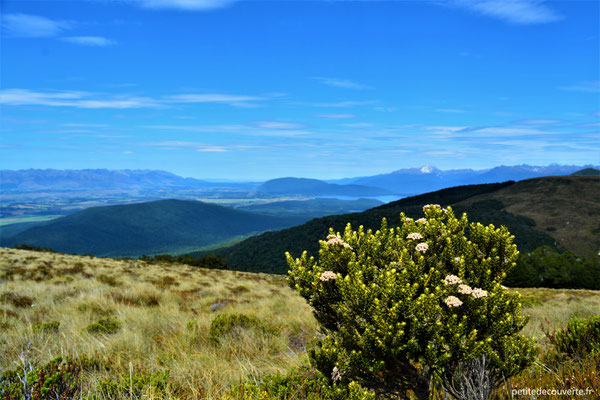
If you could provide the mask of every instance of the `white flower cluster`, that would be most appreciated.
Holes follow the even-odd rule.
[[[423,238],[423,237],[420,233],[416,232],[413,232],[407,235],[407,239],[415,240],[419,240]]]
[[[453,259],[455,263],[460,263],[461,257],[454,257],[454,259]]]
[[[478,298],[487,297],[487,291],[484,290],[479,288],[475,288],[472,292],[472,296],[475,298]]]
[[[416,220],[416,223],[424,224],[424,225],[428,223],[427,219],[425,218],[418,218],[420,219]]]
[[[454,275],[449,275],[445,277],[444,284],[447,286],[458,284],[462,283],[462,280],[458,277]]]
[[[472,293],[473,291],[473,289],[469,286],[464,284],[460,284],[458,287],[458,292],[462,294],[468,295]]]
[[[325,282],[330,280],[334,280],[337,279],[337,274],[336,274],[332,271],[324,271],[320,276],[320,280]]]
[[[424,253],[428,250],[428,244],[423,242],[424,243],[421,243],[417,244],[415,248],[416,250],[421,252]]]
[[[464,303],[461,300],[454,296],[450,296],[445,299],[445,303],[450,307],[458,307]]]
[[[330,233],[327,237],[327,244],[330,245],[336,245],[341,247],[348,248],[352,250],[352,247],[347,243],[342,240],[340,236],[331,234]]]
[[[425,205],[423,208],[424,213],[427,209],[432,208],[441,209],[441,206],[438,204],[428,204],[430,205]]]

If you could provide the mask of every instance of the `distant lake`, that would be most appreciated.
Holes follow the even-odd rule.
[[[343,200],[357,200],[361,198],[374,199],[387,203],[399,200],[405,197],[405,196],[390,195],[380,196],[362,196],[358,197],[350,196],[338,196],[333,195],[329,196],[317,196],[320,198],[333,198]]]

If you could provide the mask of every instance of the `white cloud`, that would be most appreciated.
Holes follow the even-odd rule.
[[[450,113],[465,113],[465,111],[464,110],[456,109],[436,109],[437,112]]]
[[[525,120],[520,120],[515,122],[515,124],[522,125],[547,125],[558,124],[562,122],[564,122],[563,121],[556,119],[527,119]]]
[[[2,17],[2,28],[8,35],[18,37],[50,37],[58,35],[62,31],[69,28],[70,24],[66,22],[53,20],[44,17],[33,15],[16,13],[18,14],[7,14]]]
[[[357,116],[353,114],[316,114],[315,117],[329,119],[347,119],[354,118]]]
[[[228,152],[229,150],[225,148],[218,146],[211,146],[207,147],[204,147],[196,149],[197,152]]]
[[[507,23],[524,25],[554,22],[562,19],[562,16],[539,0],[452,0],[442,3],[466,9],[478,14],[499,19]]]
[[[116,44],[117,43],[113,40],[102,37],[96,36],[76,36],[74,37],[65,37],[61,39],[63,40],[72,43],[81,45],[101,47],[108,46]]]
[[[284,122],[274,121],[258,121],[253,124],[261,128],[272,129],[300,129],[304,127],[304,125],[295,123]]]
[[[573,91],[591,93],[600,93],[600,81],[590,81],[588,82],[584,82],[574,85],[565,87],[561,87],[560,89],[569,91]]]
[[[192,132],[201,133],[219,133],[237,135],[261,136],[278,137],[290,137],[306,135],[310,133],[306,131],[293,129],[278,129],[262,128],[249,125],[234,124],[232,125],[153,125],[145,126],[142,128],[151,129]]]
[[[316,103],[312,105],[315,107],[331,107],[338,108],[352,107],[366,105],[371,105],[377,103],[374,101],[339,101],[341,102],[325,103]]]
[[[0,91],[0,104],[9,106],[30,105],[57,106],[84,108],[155,108],[164,107],[174,103],[224,103],[238,107],[253,101],[261,101],[262,97],[214,94],[188,94],[167,96],[162,98],[156,98],[142,97],[125,94],[111,95],[78,91],[50,91],[44,92],[25,89],[6,89]]]
[[[201,11],[225,7],[235,2],[235,0],[134,0],[134,2],[145,8],[154,9],[174,9],[194,11]]]
[[[344,79],[321,77],[314,77],[314,79],[328,86],[342,88],[346,89],[361,90],[369,90],[374,88],[364,84],[349,80]]]

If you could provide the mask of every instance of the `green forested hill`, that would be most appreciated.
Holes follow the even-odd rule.
[[[399,214],[404,211],[408,216],[419,218],[422,214],[422,208],[424,204],[434,203],[448,206],[478,195],[495,192],[513,186],[514,182],[510,181],[504,183],[462,186],[450,188],[404,199],[377,207],[363,212],[318,218],[301,225],[276,232],[268,232],[252,237],[226,249],[222,249],[218,252],[227,258],[229,265],[248,271],[260,271],[283,274],[287,272],[284,254],[287,250],[294,256],[300,256],[305,249],[311,255],[316,255],[319,247],[318,240],[326,238],[330,227],[342,232],[348,222],[355,228],[362,224],[365,228],[376,229],[380,226],[382,218],[387,218],[389,226],[399,225]],[[517,236],[517,243],[521,249],[533,249],[541,245],[554,245],[554,240],[547,234],[535,229],[535,222],[531,218],[515,215],[503,210],[503,205],[497,201],[487,200],[467,206],[454,207],[457,213],[468,212],[471,220],[507,226],[511,232]]]
[[[355,228],[362,224],[365,228],[377,229],[385,216],[389,226],[399,225],[399,215],[401,211],[414,218],[422,217],[422,205],[432,203],[452,207],[457,214],[467,212],[470,220],[498,226],[505,225],[516,238],[515,242],[521,252],[531,251],[543,245],[571,250],[583,255],[593,254],[600,246],[600,212],[597,200],[600,189],[600,179],[596,177],[580,176],[536,178],[515,183],[511,181],[497,184],[459,186],[396,201],[362,212],[314,219],[304,224],[276,232],[268,232],[245,240],[220,252],[232,266],[249,271],[260,271],[276,273],[287,273],[284,254],[287,250],[294,256],[300,256],[305,249],[311,255],[316,255],[319,247],[318,242],[326,237],[330,227],[342,232],[348,222]],[[586,234],[573,232],[582,227]]]
[[[120,257],[147,254],[188,251],[227,240],[237,236],[273,229],[280,229],[306,221],[301,217],[281,217],[261,215],[212,204],[195,201],[171,200],[161,200],[143,203],[89,208],[73,214],[42,223],[8,238],[2,237],[2,245],[7,246],[23,243],[35,246],[50,248],[60,252]]]

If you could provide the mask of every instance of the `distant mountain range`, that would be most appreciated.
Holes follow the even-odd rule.
[[[193,189],[227,187],[236,187],[258,196],[300,196],[317,197],[322,196],[373,197],[390,195],[409,196],[461,185],[500,182],[510,180],[520,180],[545,176],[568,175],[585,168],[594,168],[594,166],[565,166],[561,165],[539,166],[519,165],[521,166],[501,166],[485,170],[460,169],[443,171],[432,166],[417,168],[401,169],[390,173],[371,176],[339,179],[327,181],[304,178],[278,178],[261,183],[233,182],[219,182],[181,177],[165,171],[155,170],[118,170],[96,169],[74,170],[38,169],[18,170],[0,170],[0,190],[7,192],[13,191],[112,190],[152,189],[156,190]]]
[[[285,274],[288,268],[284,258],[286,250],[297,258],[305,250],[312,256],[316,256],[319,248],[318,241],[326,237],[330,227],[337,231],[343,231],[347,223],[351,223],[354,229],[361,225],[368,229],[378,229],[384,216],[391,227],[399,224],[399,213],[404,212],[415,219],[421,217],[423,205],[433,203],[452,207],[457,215],[467,211],[470,220],[498,226],[505,225],[513,235],[520,251],[531,251],[544,244],[570,250],[587,257],[597,257],[600,249],[600,177],[571,175],[528,179],[520,182],[509,181],[504,183],[458,186],[399,200],[363,212],[317,218],[301,225],[275,232],[269,232],[249,238],[230,247],[219,250],[219,254],[225,257],[230,265],[244,270]],[[191,253],[197,256],[203,253]]]
[[[72,214],[49,221],[25,225],[25,229],[20,232],[8,226],[14,235],[0,238],[0,245],[9,247],[23,243],[35,246],[50,248],[59,252],[118,257],[130,256],[135,257],[144,254],[188,252],[198,248],[228,240],[239,236],[292,226],[307,221],[306,217],[261,215],[227,207],[195,201],[175,200],[161,200],[143,203],[89,208]]]
[[[343,185],[329,183],[319,180],[313,179],[288,177],[270,180],[259,186],[257,190],[260,194],[277,195],[275,196],[288,195],[321,196],[349,196],[358,197],[363,196],[367,197],[391,195],[396,194],[394,191],[366,185],[347,184]]]
[[[401,169],[390,173],[372,176],[345,179],[341,182],[348,184],[354,184],[378,187],[390,190],[396,193],[409,193],[413,195],[438,190],[449,187],[464,185],[501,182],[512,180],[516,181],[538,177],[562,175],[568,175],[580,170],[592,166],[568,166],[560,165],[538,166],[521,165],[519,166],[499,166],[491,169],[481,170],[464,169],[444,171],[432,166],[428,166],[420,168]]]
[[[41,190],[79,190],[102,189],[138,189],[161,188],[191,188],[217,186],[214,182],[209,182],[191,178],[184,178],[168,172],[159,170],[118,170],[96,169],[70,170],[42,169],[13,170],[0,170],[0,190],[22,190],[26,191]]]

